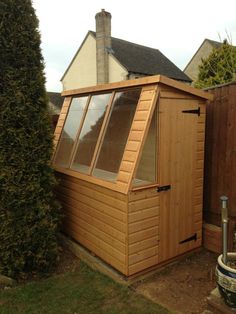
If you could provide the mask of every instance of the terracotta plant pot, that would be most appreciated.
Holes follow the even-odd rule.
[[[233,268],[223,263],[222,258],[222,253],[218,258],[217,262],[216,273],[216,279],[219,291],[224,300],[226,304],[232,308],[236,308],[236,268]],[[227,253],[228,260],[230,265],[236,264],[236,252],[229,252],[231,253]]]

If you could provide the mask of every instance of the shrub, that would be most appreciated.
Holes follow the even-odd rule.
[[[53,191],[56,181],[50,165],[50,161],[53,149],[53,138],[47,106],[47,100],[45,86],[44,65],[40,47],[40,35],[38,29],[38,21],[30,0],[0,0],[0,7],[0,98],[0,203],[0,273],[15,277],[27,272],[35,272],[48,271],[56,262],[58,250],[57,240],[58,226],[60,219],[60,212],[58,204],[55,200]]]
[[[219,48],[214,48],[208,57],[208,58],[202,60],[202,62],[199,67],[198,79],[195,84],[195,87],[200,88],[205,88],[222,84],[230,82],[236,79],[236,48],[228,43],[225,39],[222,44]]]

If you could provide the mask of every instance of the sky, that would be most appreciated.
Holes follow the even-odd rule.
[[[39,28],[41,35],[41,46],[45,64],[46,84],[47,91],[55,91],[59,92],[63,89],[60,80],[86,35],[89,30],[95,31],[95,14],[103,9],[111,13],[112,17],[111,26],[111,30],[112,36],[135,43],[158,49],[167,57],[181,69],[183,70],[205,38],[221,41],[228,36],[233,44],[236,45],[236,0],[230,0],[147,0],[143,1],[113,0],[32,0],[39,22]]]

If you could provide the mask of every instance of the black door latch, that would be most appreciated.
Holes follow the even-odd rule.
[[[184,240],[179,242],[179,244],[182,244],[187,242],[195,240],[193,241],[197,241],[197,234],[195,233],[194,235]]]
[[[164,185],[166,186],[161,186],[157,187],[157,192],[159,192],[166,191],[171,189],[171,185]]]
[[[196,108],[198,109],[183,110],[182,113],[197,114],[199,117],[200,115],[200,107]]]

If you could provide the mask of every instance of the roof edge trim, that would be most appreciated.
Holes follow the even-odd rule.
[[[118,89],[137,86],[153,84],[157,83],[161,83],[183,91],[199,97],[205,99],[212,100],[212,95],[204,91],[190,86],[185,83],[182,83],[176,80],[171,79],[161,75],[155,75],[153,76],[148,76],[136,79],[104,84],[76,89],[66,91],[62,92],[62,96],[69,96],[81,94],[87,94],[92,92],[107,91],[114,89]]]

